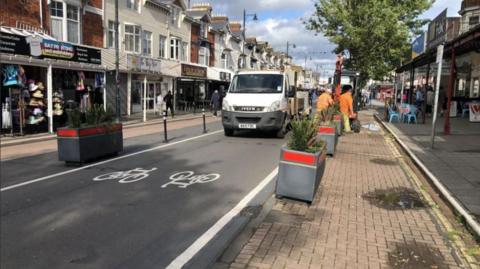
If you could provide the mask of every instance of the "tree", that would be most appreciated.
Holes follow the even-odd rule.
[[[363,79],[370,78],[381,80],[397,67],[407,60],[405,55],[409,55],[411,38],[419,34],[421,29],[428,21],[419,19],[418,16],[430,7],[435,0],[316,0],[314,14],[305,22],[307,29],[322,33],[332,42],[338,46],[334,49],[336,53],[345,53],[347,57],[345,63],[346,67],[360,72]]]

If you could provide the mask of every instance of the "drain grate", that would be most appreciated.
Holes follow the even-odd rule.
[[[375,158],[370,160],[370,162],[377,164],[384,165],[388,165],[392,166],[394,165],[398,165],[398,162],[396,160],[381,158]]]
[[[381,190],[377,190],[364,194],[362,197],[371,203],[372,205],[389,210],[396,210],[411,209],[424,208],[425,204],[420,197],[413,189],[403,188],[393,188]]]
[[[449,268],[449,265],[445,263],[445,259],[441,253],[437,248],[433,248],[429,245],[424,243],[409,241],[411,242],[400,243],[396,243],[394,249],[388,253],[388,261],[391,268],[398,269],[423,269],[421,268],[430,269],[435,268],[440,269]]]

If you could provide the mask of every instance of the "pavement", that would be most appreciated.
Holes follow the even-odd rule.
[[[463,206],[480,222],[480,123],[473,123],[469,122],[467,117],[464,118],[458,117],[450,119],[451,125],[451,135],[445,135],[443,130],[444,124],[444,117],[439,117],[436,126],[436,134],[434,148],[431,148],[431,126],[432,118],[426,117],[426,124],[385,123],[414,153],[421,161]]]
[[[238,133],[236,137],[225,137],[220,123],[215,121],[208,124],[208,134],[202,134],[201,124],[186,126],[169,131],[170,142],[165,145],[156,125],[151,125],[156,131],[150,131],[148,126],[143,128],[134,135],[125,137],[123,153],[117,157],[103,160],[80,167],[68,167],[57,160],[56,152],[34,154],[1,162],[1,229],[0,234],[1,268],[164,268],[194,246],[199,239],[234,209],[276,169],[280,147],[286,140],[250,133]],[[33,149],[36,143],[28,145]]]
[[[392,195],[394,190],[402,190],[402,194],[409,193],[417,194],[421,192],[413,180],[415,176],[383,129],[372,131],[362,128],[361,133],[344,135],[340,139],[335,157],[327,159],[325,172],[315,198],[311,205],[302,202],[286,199],[276,200],[273,208],[247,241],[233,259],[229,261],[225,254],[219,259],[214,268],[395,268],[465,268],[466,263],[457,249],[448,238],[446,229],[439,221],[427,199],[418,194],[420,204],[398,208],[403,202],[403,198],[397,203],[389,204],[387,197],[405,197]],[[376,124],[373,115],[373,110],[359,113],[362,124]],[[234,239],[232,246],[238,243]]]

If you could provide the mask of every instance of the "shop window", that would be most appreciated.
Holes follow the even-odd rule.
[[[187,62],[188,60],[188,43],[186,42],[182,42],[181,45],[181,61]]]
[[[140,53],[140,36],[141,30],[140,26],[136,25],[130,25],[126,24],[125,27],[125,36],[124,40],[125,44],[125,51],[130,52]]]
[[[208,48],[204,47],[200,47],[199,49],[199,53],[198,62],[200,64],[207,65],[208,67],[209,63],[210,57],[210,52]]]
[[[166,58],[166,48],[165,50],[166,44],[166,36],[160,35],[159,38],[159,57],[162,58]]]
[[[64,3],[60,1],[52,1],[50,5],[51,29],[52,36],[61,41],[66,41],[74,43],[80,43],[80,31],[79,8],[75,6]]]
[[[140,7],[140,0],[126,0],[126,5],[128,9],[133,10],[138,12]]]
[[[180,55],[179,54],[180,50],[181,40],[177,38],[171,38],[170,41],[170,58],[178,60]]]
[[[143,31],[142,48],[143,55],[151,56],[152,38],[152,33],[148,31]]]

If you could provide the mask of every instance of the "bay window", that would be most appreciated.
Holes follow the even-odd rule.
[[[159,57],[162,58],[166,58],[166,36],[160,35],[159,38]]]
[[[188,60],[188,43],[186,42],[182,42],[181,51],[181,61],[187,62]]]
[[[143,31],[142,45],[142,49],[143,55],[151,56],[152,40],[152,33],[148,31]]]
[[[125,32],[124,37],[125,47],[125,51],[130,52],[140,53],[140,36],[141,30],[140,26],[137,25],[125,24]]]
[[[200,47],[199,52],[198,63],[200,64],[207,65],[208,67],[209,63],[210,57],[210,52],[208,48],[204,47]]]
[[[65,41],[75,43],[80,43],[80,17],[79,8],[73,5],[67,4],[61,1],[51,1],[50,6],[51,30],[52,36],[61,41]]]
[[[176,59],[176,60],[180,59],[180,54],[179,56],[180,50],[181,40],[177,38],[173,37],[171,37],[170,40],[170,58],[172,59]]]

